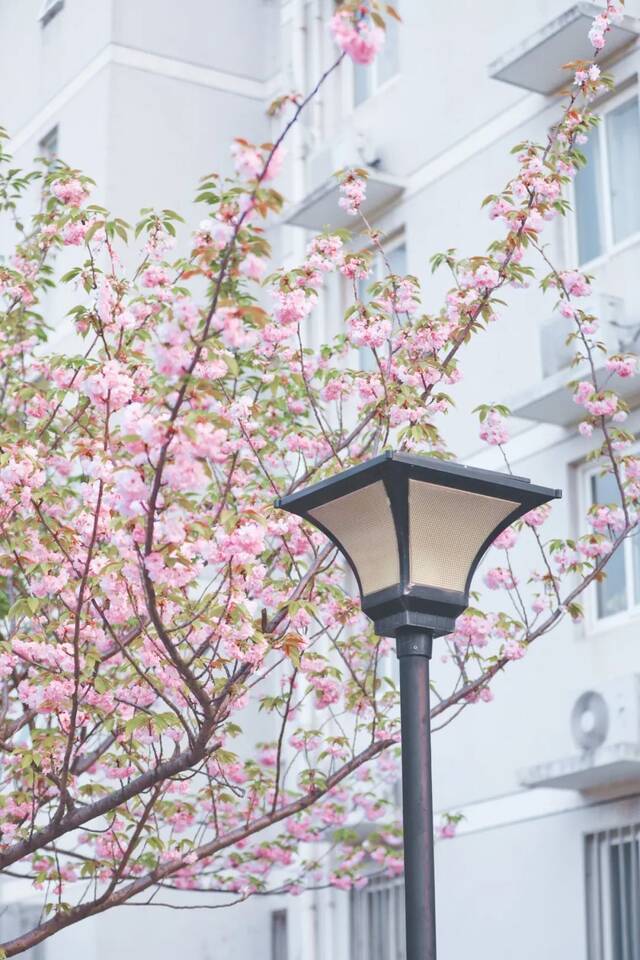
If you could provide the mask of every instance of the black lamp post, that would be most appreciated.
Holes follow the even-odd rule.
[[[527,479],[426,458],[389,452],[278,501],[278,506],[306,519],[325,533],[349,562],[359,585],[363,611],[370,617],[379,636],[395,637],[400,667],[400,681],[407,960],[435,960],[436,953],[429,687],[429,666],[433,638],[452,632],[457,616],[467,608],[471,578],[487,548],[500,532],[531,509],[561,496],[561,491],[532,485]]]

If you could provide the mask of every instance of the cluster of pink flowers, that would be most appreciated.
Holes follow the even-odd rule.
[[[497,536],[493,542],[493,546],[499,549],[509,550],[514,547],[518,539],[518,534],[513,527],[507,527],[504,531]]]
[[[78,178],[72,178],[67,180],[59,180],[54,183],[52,187],[52,192],[59,201],[67,206],[78,207],[85,203],[89,196],[89,191]]]
[[[62,241],[65,245],[78,246],[83,243],[90,224],[86,221],[78,220],[70,220],[63,228],[61,232]]]
[[[168,271],[164,268],[158,265],[152,265],[146,269],[142,275],[142,285],[148,288],[166,287],[170,285],[171,281],[171,277]]]
[[[285,155],[284,149],[280,146],[272,151],[257,147],[241,139],[236,139],[231,146],[231,151],[237,175],[250,180],[261,178],[264,181],[274,179],[281,170]]]
[[[456,836],[458,826],[464,818],[461,814],[454,815],[448,814],[446,813],[437,827],[436,833],[437,839],[444,840],[452,839]]]
[[[616,417],[620,420],[619,401],[618,396],[612,392],[597,392],[593,384],[587,381],[582,381],[577,385],[573,395],[574,402],[582,406],[594,417]]]
[[[457,647],[464,652],[470,644],[479,649],[487,646],[490,637],[495,626],[495,617],[491,615],[481,615],[473,613],[464,613],[457,618],[453,639]]]
[[[324,234],[314,238],[309,245],[306,264],[323,272],[331,272],[337,267],[342,267],[344,260],[344,243],[340,236],[331,234]]]
[[[356,346],[360,347],[364,346],[378,350],[383,347],[390,337],[392,329],[392,324],[390,319],[383,315],[373,315],[363,308],[350,316],[346,324],[351,342]]]
[[[619,0],[608,0],[606,8],[602,13],[595,17],[589,33],[589,40],[595,50],[599,51],[604,48],[606,41],[606,35],[611,28],[612,24],[619,23],[623,17],[623,3]]]
[[[598,85],[601,72],[599,66],[594,63],[587,68],[577,70],[574,77],[574,83],[579,86],[583,87],[587,84]]]
[[[591,560],[595,559],[597,560],[607,556],[612,552],[612,544],[610,540],[603,535],[597,534],[592,535],[583,537],[577,542],[577,548],[580,554]]]
[[[254,331],[245,325],[243,311],[234,307],[222,307],[215,312],[212,325],[214,329],[219,332],[225,345],[231,349],[236,350],[253,346],[256,339]]]
[[[578,271],[565,271],[560,274],[563,286],[572,297],[585,297],[590,295],[591,289],[588,278]]]
[[[638,370],[638,359],[636,356],[624,355],[617,355],[607,358],[606,369],[622,378],[628,378],[637,374]]]
[[[514,639],[507,640],[502,649],[502,656],[509,660],[518,660],[525,656],[525,647],[520,643]]]
[[[479,433],[480,438],[490,445],[502,445],[508,442],[509,436],[503,417],[496,411],[493,410],[488,413]]]
[[[502,589],[511,590],[517,586],[517,580],[509,569],[501,567],[497,567],[489,570],[485,573],[484,581],[487,587],[492,590]]]
[[[620,532],[624,528],[626,520],[624,512],[621,507],[599,506],[592,508],[589,514],[589,521],[594,530],[599,533],[607,533],[611,531],[615,534]]]
[[[356,63],[364,65],[371,64],[382,47],[385,40],[385,31],[372,22],[365,6],[362,5],[354,10],[340,10],[333,15],[330,24],[330,29],[338,46],[352,58]]]
[[[340,185],[340,190],[341,196],[339,200],[340,207],[345,210],[348,214],[353,215],[357,214],[366,196],[366,180],[362,177],[352,172],[348,172],[342,179]]]
[[[340,267],[340,271],[348,280],[364,280],[369,276],[370,270],[366,261],[361,255],[353,254],[349,254],[344,257],[343,262]]]
[[[466,693],[464,698],[466,702],[474,704],[481,702],[486,703],[492,702],[494,698],[492,690],[488,686],[484,685],[484,686],[474,688]]]
[[[569,547],[565,546],[553,553],[553,560],[560,574],[565,574],[573,568],[579,560],[579,558],[575,550]]]
[[[482,291],[490,291],[499,285],[500,281],[500,274],[496,269],[487,264],[481,264],[473,274],[473,285]]]
[[[266,261],[250,252],[243,257],[239,269],[241,274],[252,280],[258,282],[262,279],[267,267]]]
[[[544,504],[535,508],[523,516],[523,522],[528,526],[536,529],[542,527],[549,517],[552,509],[550,504]]]
[[[418,286],[410,276],[386,283],[386,292],[378,299],[384,307],[390,314],[405,314],[410,317],[418,310],[420,303]]]
[[[118,410],[132,399],[135,388],[134,382],[124,366],[118,360],[109,360],[104,363],[99,372],[86,378],[82,388],[84,393],[97,403],[109,404],[111,410]]]

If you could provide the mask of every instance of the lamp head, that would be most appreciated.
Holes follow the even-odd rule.
[[[561,491],[532,485],[528,479],[422,457],[388,452],[277,501],[276,505],[309,521],[328,536],[347,560],[358,582],[363,610],[373,621],[377,635],[394,637],[400,628],[410,626],[425,628],[440,636],[453,630],[457,616],[467,608],[472,576],[486,550],[499,533],[530,510],[562,495]]]

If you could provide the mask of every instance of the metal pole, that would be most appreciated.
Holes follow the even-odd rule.
[[[433,811],[432,798],[430,723],[429,668],[433,637],[430,631],[409,627],[397,631],[396,650],[399,659],[401,712],[404,857],[405,899],[407,960],[436,960]]]

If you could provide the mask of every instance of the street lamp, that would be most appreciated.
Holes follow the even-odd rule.
[[[471,579],[485,551],[499,533],[530,510],[562,495],[560,491],[532,485],[527,479],[427,458],[389,452],[277,501],[278,506],[309,521],[328,536],[348,561],[358,582],[362,606],[379,636],[395,637],[400,667],[400,684],[407,960],[435,960],[436,954],[429,686],[429,666],[433,638],[453,631],[457,616],[467,608]]]

